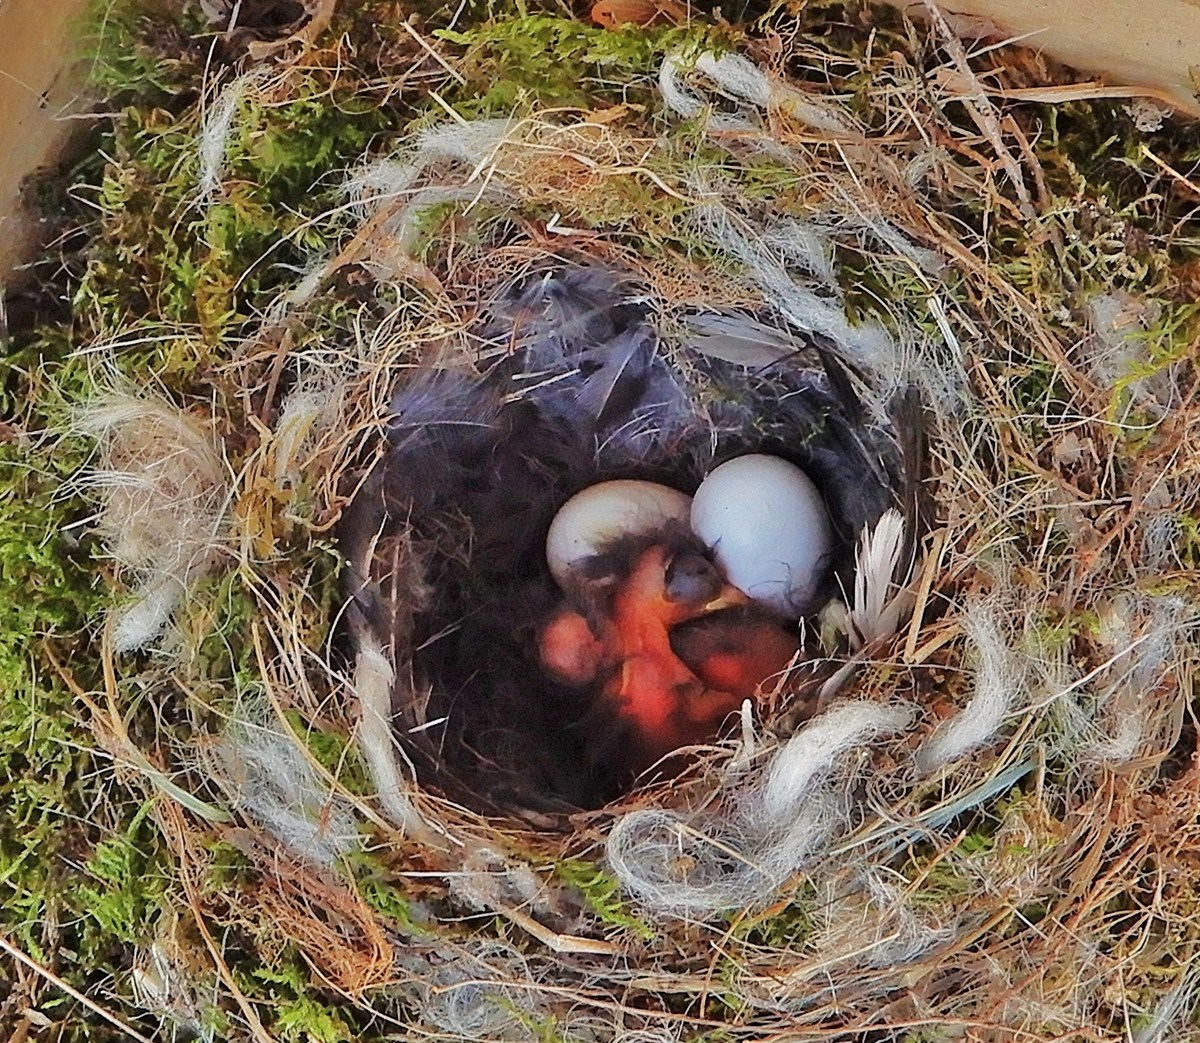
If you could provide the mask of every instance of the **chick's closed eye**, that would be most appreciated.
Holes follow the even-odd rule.
[[[700,553],[685,551],[674,556],[667,568],[665,576],[665,596],[669,601],[687,605],[704,605],[718,597],[724,586],[724,579],[715,565]]]

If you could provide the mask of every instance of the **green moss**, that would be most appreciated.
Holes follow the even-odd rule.
[[[655,937],[655,931],[650,925],[633,914],[621,895],[618,881],[596,864],[580,859],[563,859],[554,865],[554,875],[578,890],[591,910],[601,922],[609,926],[629,930],[647,942]]]
[[[657,105],[651,86],[664,56],[671,52],[695,53],[706,47],[728,47],[728,36],[703,23],[677,28],[613,31],[588,25],[574,19],[542,14],[526,14],[493,20],[466,30],[436,30],[434,36],[465,48],[463,70],[465,81],[454,94],[457,109],[468,117],[507,116],[523,110],[535,101],[544,106],[592,107],[597,105],[625,103]]]
[[[151,103],[185,105],[194,99],[208,55],[205,26],[197,4],[162,4],[139,0],[93,0],[80,24],[79,35],[83,40],[90,84],[114,106]]]
[[[368,854],[356,853],[346,857],[345,861],[353,873],[358,894],[378,914],[407,933],[424,934],[426,930],[421,917],[417,915],[410,899],[394,882],[394,878],[380,862]]]
[[[350,1021],[348,1008],[342,1004],[335,1006],[318,998],[309,985],[307,969],[293,953],[273,967],[259,966],[252,971],[245,982],[245,991],[259,999],[271,1010],[265,1022],[276,1037],[289,1043],[348,1043],[361,1038],[361,1027]]]
[[[257,881],[258,873],[244,853],[232,844],[225,841],[214,840],[206,845],[207,864],[204,887],[211,892],[218,893],[224,890],[245,887]]]
[[[500,1003],[528,1033],[528,1039],[537,1043],[569,1043],[574,1037],[564,1034],[557,1019],[552,1015],[535,1016],[521,1010],[510,1002],[504,1001]]]
[[[5,625],[0,630],[0,807],[0,918],[29,943],[35,941],[47,902],[55,901],[61,869],[54,857],[82,840],[63,824],[87,803],[81,785],[93,767],[83,749],[91,745],[89,736],[74,717],[71,692],[55,672],[54,663],[64,663],[76,683],[89,688],[96,682],[96,667],[74,654],[88,642],[84,623],[103,600],[92,588],[94,576],[86,555],[64,531],[78,506],[60,497],[61,480],[79,459],[69,456],[50,462],[30,447],[12,442],[0,445],[0,468],[7,476],[0,493],[0,603],[5,606]]]
[[[99,931],[98,942],[109,936],[130,944],[142,943],[152,936],[167,878],[156,865],[157,833],[152,824],[145,821],[153,803],[147,801],[135,814],[123,832],[98,843],[82,869],[90,882],[81,885],[73,895],[74,904]]]
[[[375,793],[375,788],[368,776],[360,755],[350,743],[347,735],[334,732],[313,722],[308,721],[298,711],[290,710],[286,712],[286,718],[295,735],[303,742],[316,760],[351,793],[368,797]]]
[[[901,1039],[901,1043],[952,1043],[961,1037],[961,1030],[956,1027],[942,1027],[928,1026],[905,1034]]]
[[[811,887],[805,887],[787,902],[773,906],[761,914],[740,919],[733,924],[732,931],[734,935],[752,945],[762,946],[785,951],[803,951],[815,928],[813,907],[818,898]]]
[[[339,1012],[339,1008],[319,1002],[306,993],[300,993],[293,998],[280,1004],[272,1025],[273,1032],[282,1040],[291,1040],[315,1043],[346,1043],[360,1037],[357,1029],[351,1026]]]
[[[186,659],[188,672],[197,679],[223,680],[229,684],[227,695],[230,699],[261,693],[262,682],[252,640],[253,624],[258,620],[258,604],[244,585],[243,577],[235,573],[225,573],[202,581],[195,586],[186,608],[182,628],[194,641]]]
[[[80,505],[62,493],[62,479],[80,463],[79,455],[65,451],[51,457],[19,443],[0,444],[0,468],[7,478],[0,490],[0,603],[6,607],[0,639],[0,934],[86,993],[125,971],[131,954],[123,947],[147,937],[162,891],[157,835],[145,819],[146,804],[110,793],[111,762],[91,752],[97,745],[69,686],[95,691],[100,684],[98,658],[90,652],[89,626],[108,599],[96,586],[95,566],[67,528],[83,515]],[[72,1004],[61,1000],[47,1008],[51,1015],[73,1021]],[[98,1029],[93,1039],[108,1039],[107,1030]],[[44,418],[31,409],[25,415],[32,421]]]
[[[163,108],[126,108],[116,125],[110,163],[92,200],[100,216],[91,223],[87,268],[75,295],[75,309],[97,334],[123,330],[150,315],[167,324],[195,327],[206,350],[218,349],[224,335],[268,304],[276,288],[315,251],[329,246],[312,219],[336,203],[336,173],[358,158],[386,121],[386,113],[360,100],[344,98],[317,74],[301,77],[296,99],[284,106],[265,105],[249,91],[224,152],[228,187],[207,208],[199,202],[198,120],[194,108],[177,115]]]

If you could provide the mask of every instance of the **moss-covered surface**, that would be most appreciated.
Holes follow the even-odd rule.
[[[654,78],[664,54],[679,47],[767,46],[775,32],[799,32],[828,56],[822,75],[810,68],[791,71],[851,97],[851,108],[870,128],[885,130],[890,116],[874,89],[883,81],[912,84],[932,58],[924,36],[894,15],[856,4],[816,3],[768,12],[751,25],[705,24],[615,34],[552,8],[516,12],[462,4],[451,27],[445,11],[425,10],[414,24],[455,51],[454,77],[427,60],[401,24],[409,9],[394,3],[345,4],[305,56],[287,65],[276,105],[268,87],[243,105],[228,144],[219,203],[196,206],[202,83],[231,75],[255,29],[232,41],[216,33],[195,7],[115,1],[97,10],[90,30],[97,108],[111,114],[72,170],[40,187],[70,233],[35,270],[45,304],[42,321],[15,331],[4,347],[0,406],[0,809],[0,1030],[65,1041],[127,1038],[97,1011],[102,1007],[150,1038],[172,1032],[132,1005],[135,986],[155,977],[144,958],[151,945],[222,954],[225,968],[199,967],[193,1007],[176,1012],[200,1031],[241,1038],[247,1003],[271,1039],[327,1042],[401,1037],[407,1016],[403,998],[384,997],[373,1012],[329,988],[269,916],[208,937],[192,915],[200,896],[219,904],[222,891],[252,890],[258,870],[236,831],[212,837],[155,807],[165,798],[130,767],[104,707],[123,719],[135,744],[158,768],[168,771],[189,743],[195,706],[154,676],[152,657],[124,667],[120,684],[106,677],[98,632],[111,599],[107,564],[87,534],[90,506],[68,482],[86,461],[87,446],[58,434],[98,380],[158,384],[185,408],[202,408],[233,363],[239,336],[310,256],[339,245],[340,179],[349,167],[453,109],[463,118],[520,115],[532,106],[623,110],[649,132],[661,123]],[[1015,107],[1042,172],[1034,220],[1023,216],[1009,185],[971,195],[948,189],[946,219],[989,253],[989,262],[1037,311],[1076,326],[1082,305],[1097,289],[1127,288],[1156,303],[1141,379],[1197,351],[1200,242],[1193,197],[1162,169],[1191,170],[1200,156],[1194,127],[1171,123],[1148,142],[1122,106],[1098,103]],[[250,598],[235,573],[224,577],[182,628],[195,642],[189,677],[216,713],[229,697],[253,695],[259,681]],[[1015,793],[988,819],[976,820],[951,852],[915,852],[904,870],[933,902],[974,884],[973,859],[1000,843],[1013,859],[1054,837]],[[679,202],[635,179],[616,179],[609,194],[580,201],[572,220],[621,238],[628,214],[640,214],[632,239],[646,255],[691,251]],[[420,940],[426,925],[421,889],[396,873],[393,853],[362,855],[346,869],[358,897],[399,935]],[[1044,455],[1058,372],[1049,360],[997,355],[984,369],[1025,407],[1013,420],[1013,436]],[[588,861],[564,861],[554,869],[605,925],[638,938],[647,929],[607,876]],[[277,558],[291,557],[306,586],[332,596],[333,556],[276,512],[263,537]],[[288,718],[318,760],[351,790],[366,788],[362,772],[336,723],[296,710]],[[849,250],[840,260],[849,300],[866,313],[881,299],[920,298],[925,289]],[[810,914],[802,901],[730,928],[753,945],[803,949]],[[1134,474],[1147,444],[1157,454],[1152,424],[1140,426],[1127,381],[1115,387],[1109,409],[1128,426],[1117,467]],[[765,161],[741,174],[749,204],[799,190],[787,168]],[[1177,558],[1200,568],[1200,517],[1182,520]],[[671,141],[677,155],[711,167],[699,138],[683,128]],[[329,323],[347,322],[359,304],[352,285],[330,306]],[[253,432],[233,395],[222,413],[231,430]],[[1087,620],[1058,619],[1072,642],[1086,641]],[[1011,913],[1026,926],[1046,912],[1031,905]],[[103,374],[85,349],[108,343]],[[953,105],[939,112],[961,129],[969,118]],[[713,998],[704,1016],[739,1015]],[[53,984],[58,979],[93,1000],[88,1006]],[[555,1039],[554,1026],[529,1025],[530,1035]],[[1047,535],[1032,527],[1024,536],[1034,548]],[[907,1041],[943,1037],[914,1028]],[[456,930],[496,929],[470,920]],[[427,236],[443,227],[431,212]],[[303,638],[320,649],[325,632]],[[1029,59],[1030,80],[1045,72]]]

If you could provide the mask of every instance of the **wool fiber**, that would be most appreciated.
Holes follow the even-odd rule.
[[[183,412],[164,399],[115,391],[99,396],[76,413],[76,429],[99,442],[98,464],[80,480],[97,494],[102,504],[96,524],[111,557],[131,576],[131,599],[113,612],[113,647],[119,652],[148,647],[162,635],[191,585],[209,573],[226,542],[227,472],[215,446],[215,434],[201,421]]]
[[[1010,641],[996,607],[985,602],[969,608],[964,612],[962,624],[964,632],[977,660],[973,693],[967,705],[941,724],[924,743],[917,755],[917,764],[925,773],[938,770],[991,740],[1001,727],[1012,708],[1020,702],[1026,693],[1027,663]]]
[[[798,732],[760,767],[738,778],[726,798],[722,814],[685,815],[663,809],[643,809],[626,814],[615,823],[607,840],[607,861],[624,886],[646,906],[662,914],[690,917],[766,901],[790,875],[824,855],[824,845],[846,825],[851,811],[846,789],[863,768],[860,756],[871,741],[903,731],[913,720],[913,708],[905,705],[882,706],[859,701],[838,703]]]

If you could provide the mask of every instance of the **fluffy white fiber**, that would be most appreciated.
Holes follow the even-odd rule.
[[[799,731],[774,756],[765,768],[760,786],[750,799],[748,811],[757,824],[775,830],[788,830],[802,809],[814,785],[827,775],[843,753],[876,737],[901,731],[911,723],[915,712],[913,707],[902,704],[887,706],[861,701],[846,701],[832,708]]]
[[[837,215],[839,223],[846,229],[857,233],[863,245],[879,244],[885,247],[926,275],[937,275],[944,267],[944,262],[937,252],[915,245],[906,234],[879,214],[877,207],[869,199],[857,198],[852,201],[848,200],[845,210]]]
[[[357,822],[349,804],[331,791],[330,783],[322,778],[310,762],[301,740],[282,731],[257,713],[232,722],[208,758],[210,772],[227,789],[235,807],[293,853],[311,863],[330,867],[338,857],[355,849],[359,842]]]
[[[969,647],[976,658],[974,690],[968,703],[936,729],[917,752],[916,763],[922,772],[932,772],[976,749],[992,739],[1014,706],[1026,693],[1027,661],[1013,646],[998,609],[994,603],[984,602],[966,607],[962,615],[961,625]]]
[[[903,878],[880,866],[866,866],[848,875],[846,879],[821,886],[815,906],[816,928],[811,942],[814,958],[799,963],[786,974],[786,987],[775,1002],[780,1009],[794,1008],[798,994],[804,997],[802,1003],[811,1004],[827,990],[831,974],[839,970],[855,972],[860,988],[869,989],[873,970],[895,968],[918,960],[953,938],[953,927],[938,922],[933,915],[916,911],[907,899]],[[769,1006],[771,1001],[765,996],[759,1001]]]
[[[922,317],[892,314],[890,331],[877,323],[851,323],[832,267],[832,251],[836,242],[853,243],[863,250],[883,250],[878,263],[906,269],[927,284],[934,311],[943,261],[935,252],[920,246],[879,211],[878,191],[864,184],[857,176],[818,183],[824,197],[803,221],[792,218],[747,222],[718,202],[719,190],[702,185],[703,202],[695,209],[696,228],[717,248],[743,265],[750,280],[786,320],[803,333],[816,333],[832,338],[851,361],[871,373],[876,392],[884,397],[896,388],[912,384],[924,389],[931,405],[948,414],[961,412],[966,379],[957,337],[941,309],[934,312],[944,344],[922,331]],[[837,136],[855,136],[859,132],[842,112],[813,97],[782,84],[742,56],[704,54],[695,66],[725,95],[799,119],[819,131]],[[688,67],[681,55],[668,56],[660,71],[659,86],[669,110],[688,120],[702,117],[715,145],[733,150],[737,145],[755,144],[779,154],[778,142],[747,119],[712,112],[688,80]],[[801,157],[785,150],[777,157],[800,170],[806,169]],[[900,174],[888,170],[890,179],[904,181]],[[852,167],[856,162],[848,151],[845,160]]]
[[[808,95],[772,76],[744,56],[731,52],[718,55],[705,51],[697,58],[696,67],[723,90],[734,96],[763,109],[774,109],[817,130],[837,135],[852,135],[857,130],[845,111],[836,108],[824,100]]]
[[[282,488],[298,484],[307,461],[306,457],[331,420],[342,415],[344,385],[302,387],[287,396],[273,431],[272,448],[273,475],[276,486]]]
[[[753,130],[753,124],[744,118],[706,110],[705,102],[685,86],[684,81],[688,67],[679,55],[667,57],[660,69],[658,85],[660,93],[668,110],[685,120],[694,120],[703,117],[705,128],[711,132],[744,132]]]
[[[1186,643],[1199,623],[1195,607],[1178,595],[1120,597],[1100,619],[1101,648],[1109,654],[1105,667],[1090,678],[1082,678],[1064,686],[1056,708],[1076,723],[1074,754],[1087,764],[1125,765],[1144,753],[1159,754],[1176,736],[1155,734],[1171,723],[1177,730],[1182,720],[1162,717],[1160,702],[1183,680],[1178,674],[1187,656]]]
[[[756,229],[738,226],[746,224],[722,204],[710,201],[696,208],[694,217],[698,230],[716,246],[743,266],[762,292],[784,318],[802,332],[821,334],[836,342],[852,360],[876,372],[895,367],[879,360],[895,358],[897,352],[896,342],[882,326],[869,322],[858,325],[851,324],[839,295],[827,287],[820,292],[804,285],[790,274],[779,255]]]
[[[762,230],[761,239],[789,262],[806,270],[832,290],[838,285],[833,265],[832,250],[835,241],[852,242],[864,249],[884,248],[925,275],[936,275],[944,264],[935,252],[915,245],[903,232],[880,215],[877,204],[864,195],[850,198],[843,187],[830,195],[832,201],[816,209],[804,222],[794,218],[780,219]]]
[[[364,626],[357,634],[357,650],[353,686],[360,710],[357,740],[377,789],[381,805],[395,824],[409,833],[426,836],[430,831],[413,802],[412,789],[401,768],[403,755],[392,728],[391,694],[394,677],[392,662],[383,647]]]
[[[1142,548],[1148,565],[1161,571],[1172,567],[1183,568],[1179,555],[1180,539],[1184,531],[1183,512],[1165,510],[1147,520],[1139,526],[1142,533]]]
[[[467,168],[467,182],[475,180],[495,162],[504,147],[521,140],[521,125],[519,121],[504,119],[489,119],[440,125],[428,128],[418,134],[409,148],[400,154],[374,160],[350,176],[343,189],[362,220],[368,218],[382,206],[407,207],[426,173],[441,162]],[[429,205],[438,200],[430,198]]]
[[[474,908],[493,910],[502,907],[528,906],[535,903],[543,889],[541,881],[527,864],[506,857],[500,852],[486,845],[479,845],[466,852],[460,871],[450,880],[450,894],[458,900]]]
[[[849,701],[833,706],[798,732],[760,768],[746,773],[732,786],[723,813],[686,816],[667,810],[643,809],[625,815],[614,824],[607,842],[607,861],[623,886],[643,904],[661,914],[697,916],[767,900],[787,878],[823,853],[823,845],[848,824],[847,788],[864,767],[860,756],[872,740],[900,732],[912,722],[915,708],[904,704],[886,706],[862,701]]]
[[[783,245],[786,252],[808,266],[811,262],[804,252],[811,242],[796,236],[797,222],[789,222],[789,227],[770,229],[762,236],[754,229],[737,227],[740,222],[731,211],[716,203],[709,203],[695,213],[709,237],[746,268],[762,290],[783,315],[801,331],[822,334],[852,349],[857,356],[880,349],[887,336],[879,327],[854,328],[850,324],[838,294],[831,286],[824,287],[821,293],[800,283],[790,275],[779,254],[769,247]]]
[[[834,242],[830,235],[814,222],[804,222],[794,219],[784,219],[764,231],[760,239],[764,245],[778,252],[781,257],[810,274],[824,286],[832,290],[838,286],[834,264]]]
[[[167,570],[163,576],[137,585],[130,602],[114,612],[112,633],[113,647],[116,652],[125,652],[151,646],[164,632],[186,592],[188,581]]]
[[[730,53],[719,55],[705,51],[695,60],[695,68],[709,78],[724,95],[767,111],[774,110],[820,131],[838,135],[852,135],[856,129],[846,115],[827,103],[781,82],[741,55]],[[747,120],[705,110],[705,103],[681,83],[688,71],[688,64],[680,53],[667,56],[660,70],[659,87],[668,108],[686,119],[694,119],[703,115],[710,130],[750,129],[752,125]]]
[[[907,882],[901,875],[883,867],[871,866],[863,869],[862,878],[866,916],[859,937],[870,939],[869,944],[860,957],[873,966],[883,968],[909,963],[923,956],[951,939],[955,932],[950,925],[939,923],[933,915],[920,915],[906,897]]]
[[[415,968],[421,978],[418,988],[424,1020],[451,1038],[474,1040],[528,1040],[530,1020],[547,1016],[537,984],[540,974],[532,960],[513,947],[500,942],[475,941],[469,939],[459,946],[446,946],[432,956],[427,967],[423,958]]]
[[[421,215],[431,206],[447,200],[463,200],[467,207],[480,198],[494,196],[499,190],[485,171],[505,145],[519,140],[516,129],[521,124],[508,120],[483,120],[435,126],[420,133],[411,145],[398,154],[370,160],[347,178],[342,189],[348,202],[346,207],[360,228],[345,248],[335,254],[310,258],[304,277],[272,303],[267,315],[268,325],[280,325],[290,313],[308,303],[340,266],[356,260],[380,279],[400,279],[414,275],[418,270],[409,257],[413,234]],[[468,168],[467,183],[483,174],[483,182],[469,190],[456,185],[426,183],[434,169],[443,163]],[[465,180],[460,170],[458,180]]]
[[[265,80],[265,70],[258,68],[238,77],[224,86],[204,114],[198,144],[198,167],[197,186],[200,203],[209,203],[221,187],[230,137],[233,131],[239,107],[247,94]]]
[[[97,527],[111,556],[133,576],[132,600],[116,610],[112,621],[114,649],[119,652],[145,647],[160,636],[190,585],[208,572],[224,542],[228,490],[226,469],[215,447],[215,433],[165,400],[115,391],[98,397],[76,413],[76,428],[101,443],[97,465],[81,479],[102,500]]]

